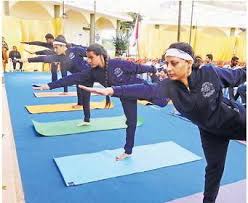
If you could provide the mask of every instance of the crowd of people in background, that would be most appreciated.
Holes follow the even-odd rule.
[[[236,60],[237,65],[234,65],[241,68],[246,66],[246,63],[244,62],[240,62],[238,57],[237,56],[233,56],[231,60],[231,61],[214,61],[213,54],[207,54],[205,60],[200,56],[198,55],[195,56],[195,62],[196,62],[202,65],[203,64],[211,64],[218,67],[223,68],[228,68],[233,67],[232,63],[232,60]],[[146,58],[135,58],[127,57],[126,60],[135,62],[136,63],[144,64],[147,63],[157,64],[161,62],[163,60],[160,58],[151,59],[144,57]],[[211,57],[212,59],[211,61],[210,59]],[[210,58],[209,57],[210,55]]]

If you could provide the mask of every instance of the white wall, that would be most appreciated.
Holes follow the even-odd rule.
[[[79,12],[70,10],[66,12],[67,16],[68,17],[64,19],[64,34],[66,38],[67,41],[72,43],[84,45],[86,46],[89,45],[89,31],[83,30],[83,27],[87,27],[89,26],[89,22],[87,22],[86,18],[80,13]]]
[[[45,20],[49,20],[53,17],[50,13],[50,12],[45,9],[40,3],[31,1],[30,2],[24,1],[26,2],[19,2],[10,5],[10,15],[13,16],[23,19],[34,19]]]
[[[99,41],[98,39],[96,42],[101,44],[107,49],[108,53],[110,56],[114,56],[115,50],[115,48],[112,41],[113,41],[113,37],[117,36],[116,35],[116,20],[112,19],[111,20],[107,18],[103,17],[98,17],[96,21],[96,35],[100,36],[99,37]]]

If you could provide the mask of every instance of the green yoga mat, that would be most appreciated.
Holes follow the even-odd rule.
[[[113,130],[118,129],[122,129],[127,127],[125,123],[126,121],[126,117],[124,116],[118,116],[114,117],[108,117],[91,119],[91,125],[87,126],[76,126],[83,121],[81,120],[83,119],[76,120],[72,120],[53,122],[39,122],[32,120],[35,129],[40,135],[47,136],[51,136],[66,135],[70,134],[83,133],[96,131]],[[140,118],[138,118],[137,126],[141,126],[143,124],[143,120]]]

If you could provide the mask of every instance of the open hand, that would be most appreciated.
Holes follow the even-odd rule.
[[[42,84],[39,86],[33,86],[33,89],[36,90],[48,90],[51,88],[46,84]]]
[[[105,96],[112,96],[114,93],[113,88],[110,87],[106,88],[96,88],[88,87],[81,85],[79,85],[79,89],[80,88],[89,92]]]

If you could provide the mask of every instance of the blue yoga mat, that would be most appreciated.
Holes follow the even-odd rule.
[[[82,184],[106,179],[142,172],[185,163],[200,160],[201,158],[173,142],[169,141],[160,143],[140,146],[135,147],[133,151],[133,156],[125,160],[121,161],[115,161],[115,157],[121,153],[123,153],[123,149],[107,150],[95,153],[84,154],[54,158],[55,161],[62,175],[65,182],[66,186],[70,186]]]

